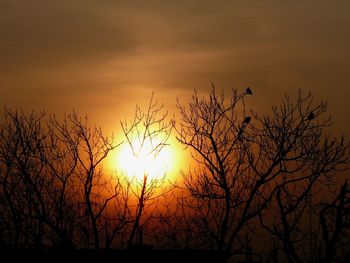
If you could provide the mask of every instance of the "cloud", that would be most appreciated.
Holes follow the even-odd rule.
[[[327,99],[335,108],[335,115],[345,122],[346,117],[339,105],[346,104],[349,96],[350,40],[350,18],[348,14],[350,2],[339,0],[330,2],[316,1],[299,2],[291,1],[163,1],[144,1],[78,0],[74,1],[56,0],[0,0],[0,101],[15,105],[42,106],[50,107],[59,98],[62,108],[79,105],[88,110],[92,100],[97,99],[100,112],[138,96],[153,91],[172,94],[169,101],[176,96],[187,96],[192,89],[209,90],[211,82],[228,90],[233,86],[243,88],[248,85],[254,86],[259,101],[255,104],[264,105],[276,101],[286,92],[292,93],[298,88],[309,89],[319,97]]]
[[[2,59],[0,63],[5,67],[15,67],[18,71],[18,68],[55,66],[77,60],[82,60],[86,62],[93,60],[104,59],[112,53],[122,55],[126,52],[133,49],[137,43],[128,29],[116,15],[114,24],[110,24],[105,21],[103,15],[95,5],[89,4],[89,1],[2,1],[0,20],[1,28],[0,55]]]

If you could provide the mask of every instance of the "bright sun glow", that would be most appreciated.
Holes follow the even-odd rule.
[[[147,140],[142,146],[138,141],[133,141],[132,144],[134,148],[135,154],[132,149],[128,143],[124,143],[121,148],[117,158],[118,166],[122,172],[127,174],[130,177],[134,177],[142,180],[144,175],[147,175],[149,179],[161,178],[167,173],[169,172],[171,167],[173,158],[171,150],[169,146],[166,146],[157,153],[152,152],[153,147],[151,143]]]

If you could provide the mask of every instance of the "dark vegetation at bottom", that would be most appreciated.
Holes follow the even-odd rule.
[[[180,262],[199,262],[203,263],[208,262],[222,262],[223,257],[216,251],[210,250],[168,250],[134,249],[121,250],[115,249],[105,249],[97,250],[89,249],[67,250],[53,250],[31,249],[18,249],[16,250],[0,250],[0,257],[1,261],[7,259],[12,262],[26,262],[24,261],[33,262],[48,262],[59,261],[64,263],[68,261],[69,263],[73,260],[77,262],[82,262],[86,260],[86,262],[102,262],[105,260],[113,260],[113,262]]]

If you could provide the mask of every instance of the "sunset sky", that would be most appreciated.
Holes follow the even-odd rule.
[[[188,1],[161,1],[41,0],[0,0],[0,104],[25,109],[44,109],[49,112],[58,113],[75,109],[81,114],[87,114],[98,124],[109,130],[119,126],[119,121],[130,116],[135,104],[144,104],[154,90],[158,100],[164,103],[171,111],[175,109],[176,97],[185,102],[195,89],[204,94],[210,90],[211,83],[224,89],[252,87],[254,94],[248,106],[258,111],[269,109],[271,104],[280,102],[284,93],[294,94],[298,88],[312,92],[317,99],[323,99],[329,102],[329,113],[333,116],[335,129],[345,134],[350,134],[349,112],[350,108],[350,0],[320,1]]]

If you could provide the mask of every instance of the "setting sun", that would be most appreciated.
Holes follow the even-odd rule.
[[[145,174],[151,179],[160,178],[167,174],[171,170],[173,157],[174,157],[170,147],[168,146],[163,148],[159,151],[154,151],[153,147],[150,141],[145,141],[143,144],[137,140],[132,142],[133,148],[127,143],[124,143],[121,147],[119,154],[117,156],[117,164],[121,171],[131,177],[142,179]]]

